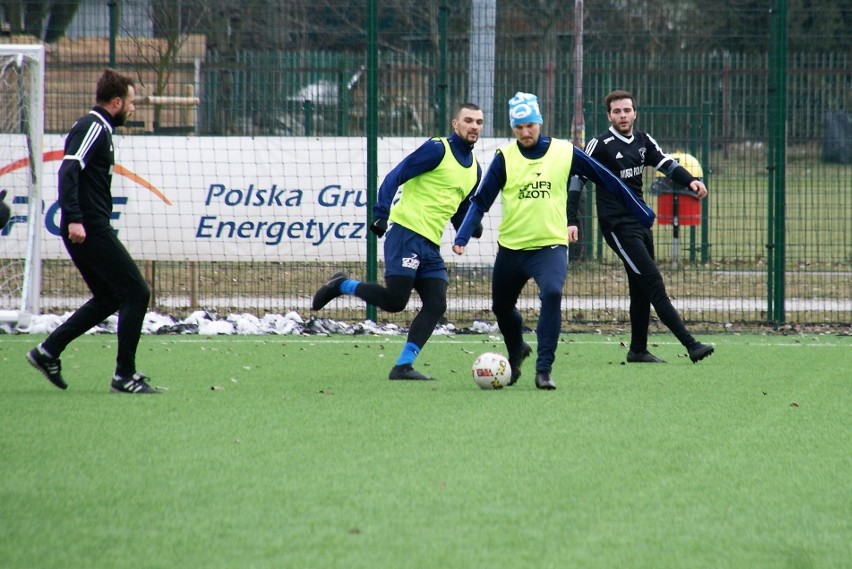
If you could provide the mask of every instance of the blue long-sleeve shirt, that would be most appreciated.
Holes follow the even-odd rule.
[[[570,177],[577,175],[592,181],[608,191],[620,195],[640,223],[647,227],[652,227],[655,214],[641,199],[636,197],[624,183],[596,160],[587,155],[582,149],[573,146],[573,156],[569,180],[565,183],[570,183]],[[501,152],[497,152],[480,186],[470,199],[470,206],[454,241],[455,245],[466,246],[474,230],[481,222],[482,218],[499,195],[506,183],[506,169],[505,160]],[[523,156],[533,160],[543,157],[550,146],[551,138],[541,136],[535,145],[530,148],[519,147]]]
[[[439,139],[429,139],[405,158],[387,174],[379,188],[376,202],[373,208],[373,219],[388,219],[393,199],[399,188],[406,182],[417,176],[435,169],[442,162],[445,152],[445,147]],[[457,134],[453,133],[447,139],[453,155],[462,166],[469,167],[473,160],[473,147],[462,140]],[[470,203],[469,198],[481,181],[482,176],[481,167],[477,164],[477,182],[470,190],[469,196],[461,203],[458,211],[451,221],[454,227],[458,227],[465,215]]]

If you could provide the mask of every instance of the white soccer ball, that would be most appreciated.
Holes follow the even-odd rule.
[[[511,367],[507,358],[501,354],[489,352],[481,355],[476,359],[473,365],[472,370],[473,379],[480,388],[486,390],[500,389],[509,384],[511,377]]]

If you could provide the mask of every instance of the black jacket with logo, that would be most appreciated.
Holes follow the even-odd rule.
[[[593,138],[587,143],[585,151],[622,180],[635,195],[644,202],[643,189],[643,172],[647,165],[670,177],[679,184],[688,186],[695,178],[668,155],[663,152],[653,137],[648,134],[634,130],[632,136],[625,137],[612,128]],[[625,205],[624,201],[605,191],[595,191],[598,218],[603,228],[611,228],[623,222],[633,222],[636,218]]]
[[[112,208],[111,182],[114,163],[114,152],[112,134],[114,128],[112,116],[102,107],[96,106],[86,115],[80,118],[72,127],[65,140],[64,155],[58,176],[58,197],[62,213],[61,226],[66,229],[69,223],[82,223],[88,230],[109,227]]]

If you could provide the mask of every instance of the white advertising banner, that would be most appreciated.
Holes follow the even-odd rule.
[[[114,206],[112,226],[136,260],[200,261],[363,261],[366,257],[367,218],[366,141],[362,138],[185,137],[121,136],[114,136],[116,161],[112,190]],[[28,159],[22,136],[0,134],[0,148],[5,148],[0,165],[0,189],[8,190],[7,202],[13,208],[13,220],[0,234],[0,258],[24,258],[26,242]],[[62,159],[64,136],[47,134],[44,139],[43,203],[44,223],[42,250],[44,259],[68,258],[59,236],[60,211],[56,197],[57,172]],[[378,140],[379,181],[426,138],[390,138]],[[491,258],[496,252],[496,231],[500,217],[499,199],[484,220],[486,231],[475,250],[477,258]],[[475,151],[484,173],[497,147],[505,143],[506,138],[478,142]],[[442,249],[447,261],[456,260],[450,250],[454,230],[448,225]]]

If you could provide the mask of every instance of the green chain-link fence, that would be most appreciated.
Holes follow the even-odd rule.
[[[785,235],[784,266],[772,261],[777,233],[770,154],[771,46],[767,30],[760,49],[630,50],[615,33],[594,28],[597,15],[587,17],[586,33],[596,48],[585,48],[582,82],[586,132],[589,137],[607,128],[602,99],[611,89],[624,88],[636,94],[639,114],[637,128],[652,133],[665,150],[690,153],[701,162],[710,192],[698,224],[681,228],[676,259],[672,225],[656,225],[657,257],[677,306],[688,320],[713,328],[739,322],[756,324],[780,321],[771,310],[780,270],[785,302],[783,321],[847,326],[852,319],[852,138],[848,125],[852,106],[852,64],[848,50],[809,50],[805,44],[785,48]],[[365,11],[353,4],[332,18],[340,4],[321,4],[315,12],[295,10],[301,5],[244,0],[236,3],[119,1],[120,12],[103,2],[74,2],[77,11],[62,36],[48,44],[46,129],[60,136],[92,103],[94,78],[109,63],[139,79],[142,94],[197,99],[196,105],[141,105],[126,136],[222,137],[225,147],[261,137],[360,140],[367,134],[368,84]],[[415,26],[380,2],[385,19],[379,35],[377,94],[378,137],[399,140],[408,151],[430,136],[448,134],[448,112],[472,93],[470,7],[449,9],[443,2],[431,13],[431,23]],[[339,266],[363,276],[365,259],[345,261],[306,254],[299,261],[240,257],[227,261],[154,261],[138,256],[154,288],[154,310],[185,311],[193,309],[263,311],[289,309],[307,313],[312,291]],[[495,31],[493,108],[486,109],[496,139],[510,137],[504,103],[517,90],[536,92],[543,101],[546,134],[569,139],[575,105],[572,26],[569,13],[556,22],[556,36],[519,23],[515,5],[498,6]],[[566,321],[582,326],[619,325],[626,322],[626,284],[620,265],[599,237],[591,194],[586,201],[583,242],[575,249],[566,289]],[[487,315],[491,257],[483,256],[452,267],[448,320],[462,324]],[[44,266],[44,290],[56,311],[73,305],[86,292],[66,260],[47,260]],[[351,153],[338,157],[332,150],[306,158],[298,177],[348,170]],[[212,154],[201,158],[202,168],[242,169],[247,179],[256,179],[266,166]],[[20,26],[10,25],[7,9],[4,44],[38,41]],[[260,19],[266,15],[280,27],[248,37],[246,18]],[[363,308],[346,308],[328,315],[358,319],[363,317]],[[697,33],[714,14],[700,11],[691,24]],[[190,192],[176,175],[164,192]],[[241,298],[287,299],[285,303],[244,303]],[[749,17],[772,3],[746,3]],[[413,314],[379,316],[405,324]],[[340,31],[346,15],[362,19]],[[45,198],[52,201],[55,191],[49,178]],[[658,196],[648,196],[651,206],[659,209]],[[172,4],[180,18],[166,17]],[[789,20],[798,22],[801,14],[793,10]],[[118,159],[133,151],[129,142]],[[380,164],[380,175],[395,164]],[[533,288],[524,295],[534,302]]]

